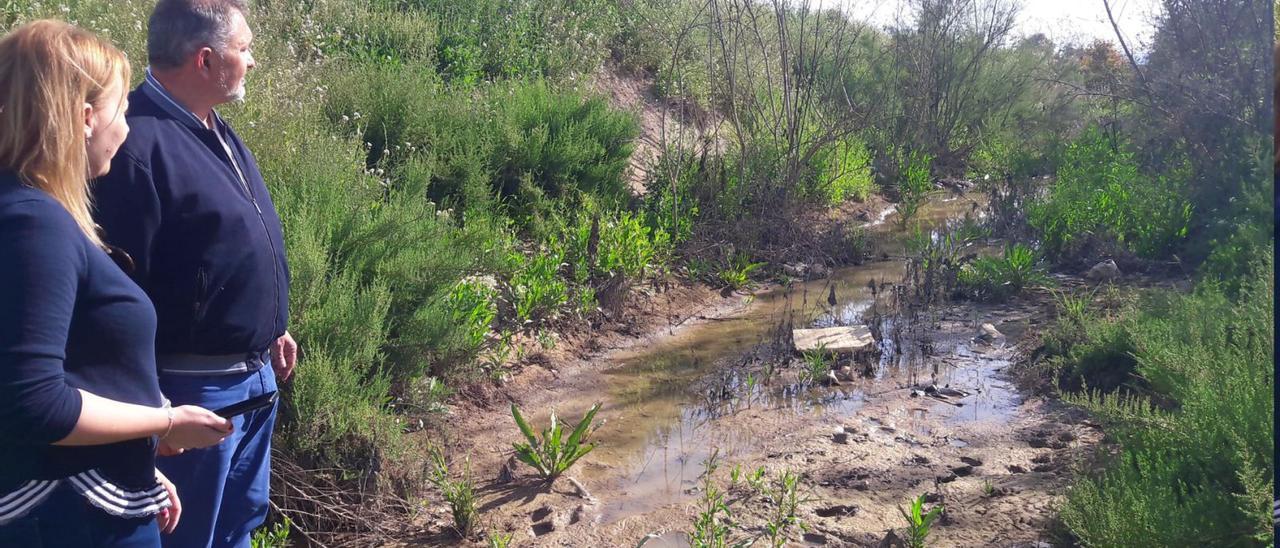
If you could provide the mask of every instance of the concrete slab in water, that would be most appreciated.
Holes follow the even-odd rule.
[[[793,338],[796,350],[801,351],[817,350],[822,347],[831,352],[855,352],[869,349],[874,343],[874,339],[868,327],[864,325],[856,325],[816,329],[793,329]]]

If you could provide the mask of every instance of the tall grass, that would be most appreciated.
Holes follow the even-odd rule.
[[[1274,283],[1272,276],[1273,258],[1258,262],[1236,300],[1229,298],[1220,287],[1208,283],[1189,295],[1169,295],[1159,308],[1142,312],[1141,320],[1123,324],[1133,347],[1137,373],[1149,387],[1149,392],[1128,395],[1095,393],[1075,400],[1102,418],[1120,450],[1113,457],[1105,457],[1106,469],[1078,480],[1061,511],[1064,522],[1085,544],[1095,546],[1175,545],[1263,546],[1274,542],[1270,508],[1273,487]]]

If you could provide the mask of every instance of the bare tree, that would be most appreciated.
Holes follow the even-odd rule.
[[[736,145],[738,180],[751,179],[753,200],[761,212],[786,201],[811,174],[810,167],[816,153],[860,129],[865,124],[865,110],[832,103],[831,98],[849,96],[843,89],[845,75],[855,58],[855,43],[867,27],[852,21],[842,12],[817,9],[811,1],[772,0],[766,4],[749,0],[710,0],[712,80],[721,84],[718,93]],[[757,169],[761,161],[773,163],[777,173]]]
[[[880,122],[886,130],[887,143],[932,155],[943,169],[960,167],[988,122],[998,118],[999,111],[1009,108],[1016,96],[1026,92],[1034,79],[1027,67],[1001,62],[1000,48],[1009,42],[1019,8],[1015,0],[910,0],[909,19],[900,21],[891,31],[891,64],[888,79],[894,87],[897,101],[887,105]],[[896,162],[890,159],[884,167],[891,170]]]

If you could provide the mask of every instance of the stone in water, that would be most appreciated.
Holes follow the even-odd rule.
[[[813,329],[793,329],[793,339],[797,351],[815,351],[822,347],[827,351],[836,353],[845,352],[856,352],[871,348],[874,343],[874,339],[868,327],[863,325]]]

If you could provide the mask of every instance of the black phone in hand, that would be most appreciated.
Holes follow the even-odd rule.
[[[277,391],[273,391],[259,395],[213,411],[216,414],[225,418],[229,418],[260,409],[266,408],[274,404],[277,398]]]

